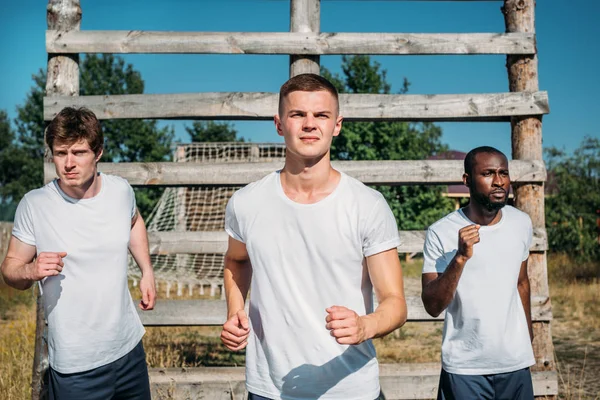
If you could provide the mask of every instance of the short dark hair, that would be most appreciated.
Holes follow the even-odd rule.
[[[506,155],[499,150],[493,147],[489,146],[480,146],[469,151],[465,157],[464,162],[464,173],[471,175],[473,166],[474,165],[476,156],[481,153],[496,154],[502,155],[507,159]]]
[[[295,75],[287,81],[281,86],[279,94],[279,107],[278,111],[280,115],[283,107],[283,99],[292,92],[299,91],[315,92],[318,91],[327,91],[335,98],[339,110],[339,98],[337,90],[331,82],[319,75],[310,73]]]
[[[59,112],[49,124],[46,131],[46,142],[51,151],[53,151],[53,146],[55,142],[65,143],[70,145],[85,139],[94,153],[98,154],[103,147],[103,132],[99,121],[93,112],[84,107],[80,108],[66,107]]]

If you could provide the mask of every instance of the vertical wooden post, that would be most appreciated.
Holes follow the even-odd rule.
[[[320,32],[320,0],[291,0],[290,5],[290,32]],[[320,57],[317,55],[313,56],[299,55],[290,55],[290,77],[305,73],[309,73],[320,74]]]
[[[46,90],[46,96],[68,95],[73,96],[79,95],[79,67],[78,62],[79,58],[77,54],[72,55],[48,54],[48,60]],[[48,355],[47,344],[47,329],[42,299],[38,293],[37,304],[35,349],[32,380],[32,400],[44,399],[48,397],[47,388]],[[67,31],[80,29],[81,15],[80,0],[49,0],[47,8],[47,25],[49,30]],[[49,150],[45,144],[45,163],[50,162],[50,154]]]
[[[541,117],[535,116],[515,117],[511,118],[512,144],[512,159],[533,160],[542,160],[542,126]],[[537,55],[508,55],[507,60],[507,66],[509,78],[509,87],[511,92],[525,91],[530,92],[538,91],[538,64]],[[515,205],[530,215],[534,228],[545,228],[544,193],[544,184],[515,184]],[[535,32],[535,0],[505,0],[503,10],[507,32]],[[536,360],[535,370],[555,370],[555,365],[550,323],[536,322],[534,326],[535,339],[533,344]],[[530,252],[528,267],[532,296],[549,296],[546,252]]]

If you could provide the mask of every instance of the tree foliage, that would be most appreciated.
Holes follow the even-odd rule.
[[[45,92],[46,72],[41,69],[33,78],[34,84],[27,96],[24,105],[17,107],[17,117],[15,121],[17,133],[10,152],[0,152],[0,165],[7,163],[18,166],[18,176],[8,176],[3,173],[0,177],[1,195],[4,201],[19,201],[25,193],[43,184],[43,160],[44,144],[43,97]],[[171,154],[171,144],[173,136],[172,127],[159,128],[156,121],[136,120],[111,120],[102,122],[105,144],[102,162],[144,162],[168,160]],[[131,64],[126,64],[122,58],[111,55],[87,55],[80,64],[80,95],[96,95],[141,94],[144,90],[144,83],[139,72],[134,70]],[[162,190],[136,189],[136,198],[141,214],[147,216],[160,196]]]
[[[194,121],[192,126],[184,128],[190,136],[191,142],[245,142],[243,137],[238,138],[238,132],[232,124],[212,121]]]
[[[425,159],[448,149],[441,141],[442,132],[440,128],[432,123],[384,122],[345,122],[340,135],[334,139],[332,147],[332,159],[345,160],[414,160]],[[410,230],[423,229],[452,210],[452,202],[441,195],[445,187],[435,186],[409,185],[411,186],[382,186],[376,187],[386,198],[397,220],[400,229]],[[391,93],[391,86],[386,79],[386,71],[380,68],[380,64],[371,60],[369,56],[343,56],[342,61],[342,76],[332,73],[323,67],[321,74],[332,82],[340,93],[372,93],[387,94]],[[407,93],[410,83],[405,79],[399,94]]]
[[[586,137],[572,155],[568,155],[563,151],[553,147],[545,150],[549,172],[548,191],[546,198],[546,225],[550,249],[554,251],[566,252],[582,261],[600,260],[599,226],[600,210],[600,139],[596,138]]]

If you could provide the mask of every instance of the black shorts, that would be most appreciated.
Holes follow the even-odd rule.
[[[49,400],[95,400],[118,399],[151,400],[148,371],[142,342],[141,340],[132,351],[112,363],[90,370],[66,375],[49,368]]]
[[[512,372],[486,375],[462,375],[449,373],[442,369],[439,385],[437,400],[445,400],[481,399],[508,400],[533,400],[534,398],[531,374],[529,368],[526,368]]]

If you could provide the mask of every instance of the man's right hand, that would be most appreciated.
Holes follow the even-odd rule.
[[[459,257],[461,257],[466,261],[472,257],[473,253],[473,248],[474,244],[479,243],[480,239],[479,233],[480,225],[473,224],[465,227],[459,230],[459,239],[457,255]]]
[[[34,262],[28,264],[28,279],[32,281],[38,281],[46,277],[58,275],[63,269],[64,265],[63,258],[67,256],[67,252],[41,252],[37,257]]]
[[[247,341],[250,331],[248,318],[244,310],[242,309],[228,319],[223,326],[223,329],[220,336],[222,341],[229,350],[236,351],[243,349],[247,346]]]

